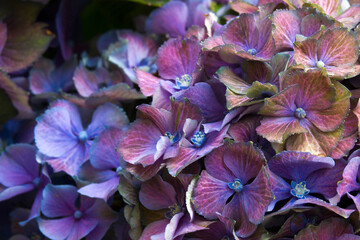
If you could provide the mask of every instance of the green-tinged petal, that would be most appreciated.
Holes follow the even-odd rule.
[[[286,149],[289,150],[300,151],[305,152],[309,152],[314,155],[323,156],[330,156],[333,150],[341,139],[344,128],[342,124],[337,130],[330,132],[323,132],[314,126],[310,123],[308,127],[309,132],[294,135],[288,138],[286,142]]]
[[[246,92],[250,86],[251,85],[239,77],[234,73],[230,67],[221,67],[217,72],[218,78],[225,86],[233,92],[237,94],[246,94]]]

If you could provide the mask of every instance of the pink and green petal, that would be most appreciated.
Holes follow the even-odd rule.
[[[229,89],[233,92],[237,94],[246,94],[247,89],[250,87],[250,84],[245,81],[239,77],[234,73],[230,67],[222,67],[216,72],[217,74],[220,82],[221,82]]]
[[[246,1],[240,0],[235,0],[230,2],[231,9],[232,9],[240,14],[245,13],[253,13],[257,11],[258,9],[258,7]]]
[[[287,50],[293,48],[293,42],[295,42],[295,38],[296,34],[300,34],[300,30],[301,18],[295,10],[278,10],[273,13],[272,20],[274,27],[273,33],[277,50]]]
[[[294,42],[294,59],[296,63],[297,64],[302,65],[305,69],[307,68],[311,68],[315,66],[318,60],[317,55],[317,40],[312,38],[309,38],[301,42]]]
[[[315,13],[317,14],[310,14],[304,17],[301,22],[301,34],[306,37],[309,37],[315,34],[319,34],[317,33],[321,28],[321,26],[325,26],[327,28],[331,28],[336,27],[341,25],[335,21],[336,20],[330,18],[326,15],[319,13]]]
[[[336,96],[335,101],[329,108],[325,109],[326,108],[313,111],[306,111],[306,118],[308,118],[310,122],[323,132],[328,132],[336,130],[343,122],[349,111],[350,107],[350,97],[351,95],[349,90],[339,82],[334,82],[336,92]],[[318,101],[315,101],[316,105],[318,105]]]
[[[333,132],[323,132],[315,127],[310,122],[308,128],[308,132],[294,135],[289,137],[286,142],[286,149],[296,151],[309,152],[315,155],[322,156],[330,156],[333,150],[341,139],[343,131],[343,126],[341,126]]]
[[[165,230],[166,226],[170,223],[170,220],[166,219],[162,220],[161,220],[153,222],[146,226],[142,233],[142,234],[139,240],[151,240],[153,236],[156,236],[160,234],[164,235]]]
[[[347,29],[352,29],[356,27],[356,26],[360,21],[360,15],[358,14],[360,10],[360,4],[358,3],[354,5],[353,5],[344,12],[335,18],[337,20],[343,24],[343,26],[349,28]]]
[[[0,7],[7,16],[4,22],[7,26],[7,39],[1,53],[0,62],[0,67],[5,71],[10,73],[21,70],[29,66],[34,62],[45,52],[54,36],[53,33],[46,29],[47,24],[35,21],[41,9],[41,5],[32,3],[30,2],[12,1],[10,2],[3,2]]]
[[[156,161],[154,157],[157,151],[156,145],[162,135],[159,129],[149,120],[138,119],[134,122],[126,133],[124,137],[119,144],[118,150],[121,155],[126,162],[133,164],[142,164],[144,167],[152,164]]]
[[[324,61],[325,65],[336,66],[350,66],[354,65],[358,58],[359,52],[356,36],[347,29],[345,28],[337,28],[335,29],[328,30],[320,37],[317,51],[318,59]]]
[[[262,115],[274,117],[284,117],[297,119],[295,117],[295,113],[296,107],[295,102],[298,97],[298,95],[299,87],[295,85],[296,86],[290,86],[277,94],[269,98],[266,98],[265,101],[264,105],[259,112],[260,115]]]
[[[311,110],[320,110],[327,109],[332,106],[332,105],[336,99],[336,90],[329,77],[324,74],[322,70],[310,70],[306,72],[301,71],[297,71],[286,74],[282,76],[282,87],[286,88],[292,85],[297,84],[299,88],[297,95],[295,99],[296,106],[302,108],[306,111]],[[342,93],[346,90],[342,89]],[[316,91],[313,90],[316,89]]]
[[[197,185],[194,190],[193,195],[193,201],[196,212],[201,215],[208,219],[216,219],[217,217],[216,211],[221,213],[227,201],[234,192],[228,187],[228,182],[224,182],[215,178],[207,173],[207,171],[203,171]]]
[[[170,39],[161,46],[158,51],[157,63],[159,74],[162,78],[175,80],[176,78],[180,78],[186,74],[192,76],[193,72],[196,70],[200,52],[201,52],[201,45],[196,41],[192,39],[187,39],[183,40],[179,39]]]

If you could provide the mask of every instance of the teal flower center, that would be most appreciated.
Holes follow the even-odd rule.
[[[84,130],[82,131],[80,131],[78,135],[78,139],[83,142],[84,142],[88,139],[88,135],[86,131]]]
[[[37,186],[36,187],[40,185],[41,181],[42,180],[38,177],[34,179],[32,183],[35,185],[33,186]]]
[[[182,78],[176,77],[175,82],[176,82],[176,86],[174,88],[182,90],[187,89],[190,85],[192,81],[192,77],[188,74],[185,74],[180,77]]]
[[[181,134],[178,132],[174,135],[169,132],[167,132],[166,131],[165,136],[168,137],[172,145],[178,142],[181,138]]]
[[[253,48],[251,48],[247,50],[247,53],[254,56],[255,55],[257,54],[257,50]]]
[[[77,210],[73,213],[75,214],[72,216],[76,219],[80,219],[82,216],[83,215],[81,211]]]
[[[296,181],[292,181],[291,184],[292,189],[290,191],[291,195],[300,199],[306,198],[304,197],[311,192],[310,191],[310,190],[306,188],[306,183],[307,182],[303,181],[299,183],[294,182]]]
[[[317,60],[316,67],[319,68],[323,68],[325,65],[323,61],[319,60],[318,62]]]
[[[298,119],[302,119],[306,117],[306,112],[305,110],[301,108],[297,108],[295,111],[295,115]]]
[[[193,144],[197,147],[201,147],[205,140],[205,133],[201,131],[197,131],[192,137],[191,139],[190,139]]]
[[[123,169],[120,165],[116,170],[117,175],[120,175]]]
[[[242,191],[243,187],[243,186],[240,180],[239,179],[235,179],[235,181],[233,182],[228,183],[228,187],[231,189],[236,190],[234,191],[238,192]]]

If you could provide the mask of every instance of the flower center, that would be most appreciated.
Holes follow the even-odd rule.
[[[295,115],[298,119],[302,119],[306,117],[306,112],[305,110],[301,108],[297,108],[295,111]]]
[[[325,66],[324,62],[320,60],[321,61],[317,61],[316,66],[318,68],[323,68]]]
[[[302,199],[306,197],[304,196],[310,193],[310,190],[306,188],[306,183],[307,182],[303,181],[299,183],[294,182],[296,181],[292,181],[291,184],[292,189],[290,191],[291,195],[292,195],[300,199]]]
[[[122,171],[122,167],[120,165],[116,170],[117,175],[120,175]]]
[[[201,131],[197,131],[192,137],[191,139],[190,139],[193,144],[197,147],[201,147],[205,140],[205,133]]]
[[[257,50],[253,48],[251,48],[247,50],[247,53],[254,56],[256,53],[257,55]]]
[[[192,81],[192,77],[188,74],[185,74],[180,77],[182,78],[176,77],[175,82],[176,80],[176,86],[174,88],[182,90],[187,89],[190,85]]]
[[[83,215],[81,211],[77,210],[73,213],[75,214],[73,215],[75,219],[80,219],[82,216]]]
[[[34,179],[32,183],[37,187],[40,185],[41,181],[42,180],[38,177]]]
[[[180,213],[182,211],[181,207],[177,204],[176,203],[172,205],[167,208],[170,210],[165,213],[165,217],[166,217],[170,219],[175,215],[178,213]]]
[[[235,181],[233,182],[228,183],[228,187],[231,189],[236,190],[234,191],[238,192],[242,191],[243,187],[243,186],[240,180],[239,179],[235,179]]]
[[[83,142],[87,140],[88,139],[88,135],[86,131],[84,130],[82,131],[80,131],[78,135],[78,139]]]
[[[172,145],[178,142],[181,138],[181,134],[178,132],[174,135],[169,132],[166,132],[165,135],[166,136],[168,137]]]

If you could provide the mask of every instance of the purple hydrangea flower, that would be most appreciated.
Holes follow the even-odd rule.
[[[237,143],[221,146],[208,155],[205,161],[205,169],[202,173],[193,194],[193,202],[197,213],[209,219],[216,219],[218,211],[222,216],[236,221],[235,228],[236,235],[240,237],[247,237],[254,233],[256,227],[263,219],[267,207],[273,199],[267,172],[265,167],[266,161],[262,153],[251,144]]]
[[[37,125],[35,128],[35,142],[41,153],[49,157],[47,161],[56,171],[64,171],[71,175],[76,175],[80,165],[86,161],[89,157],[89,148],[93,140],[104,128],[113,126],[120,127],[128,124],[128,119],[124,112],[119,108],[111,103],[107,103],[97,108],[94,112],[92,120],[86,129],[83,128],[80,115],[76,106],[69,102],[64,100],[58,100],[52,104],[50,108],[40,117],[37,120]]]
[[[40,203],[42,196],[42,192],[46,184],[50,183],[50,180],[45,168],[41,168],[35,159],[36,151],[35,147],[28,144],[13,144],[15,145],[8,146],[0,156],[0,184],[1,188],[0,195],[0,201],[3,201],[24,193],[36,190],[36,195],[29,215],[27,220],[21,222],[22,225],[39,216],[40,212]]]
[[[41,202],[41,211],[44,216],[38,219],[39,228],[42,233],[49,238],[55,240],[59,239],[73,240],[77,240],[87,236],[87,239],[102,239],[102,238],[111,224],[117,219],[116,213],[102,200],[97,200],[81,196],[80,199],[80,206],[75,205],[78,196],[76,187],[69,185],[57,185],[48,184],[43,191],[43,198]]]
[[[79,189],[79,193],[86,196],[105,199],[105,201],[115,193],[120,179],[120,174],[122,173],[125,163],[116,150],[119,141],[120,141],[124,134],[125,128],[122,129],[114,127],[109,127],[100,133],[93,142],[89,150],[90,159],[89,163],[85,163],[80,169],[78,174],[79,178],[89,181],[89,184]]]
[[[320,157],[312,155],[308,153],[292,151],[284,151],[274,156],[269,162],[270,176],[272,187],[275,198],[268,210],[272,210],[276,202],[290,198],[290,201],[281,209],[288,209],[303,204],[310,203],[325,207],[334,212],[342,216],[347,217],[351,214],[352,210],[343,209],[337,206],[334,206],[318,197],[318,195],[312,196],[314,194],[321,194],[322,198],[329,199],[336,195],[337,182],[341,179],[341,174],[346,164],[341,160],[335,161],[329,157]]]

